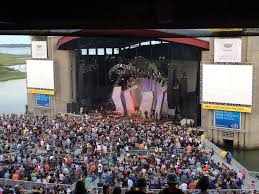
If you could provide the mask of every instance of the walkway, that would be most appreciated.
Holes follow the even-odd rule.
[[[222,151],[221,149],[214,144],[208,140],[206,139],[204,142],[205,147],[206,147],[211,150],[213,148],[215,152],[214,156],[213,157],[214,161],[217,162],[223,163],[228,167],[237,171],[241,171],[240,172],[244,169],[246,170],[246,174],[247,174],[244,185],[244,189],[250,189],[250,187],[251,181],[255,181],[256,187],[256,189],[259,189],[259,180],[249,175],[249,171],[243,166],[233,158],[232,157],[231,164],[231,165],[226,162],[220,155],[220,154]]]

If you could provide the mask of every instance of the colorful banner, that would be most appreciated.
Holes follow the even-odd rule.
[[[203,103],[202,105],[202,109],[217,110],[222,110],[229,111],[240,112],[251,113],[252,111],[252,107],[247,107],[237,106],[225,105],[213,104],[209,104]]]

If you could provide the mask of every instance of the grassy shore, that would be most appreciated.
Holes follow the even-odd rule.
[[[6,66],[8,66],[20,64],[25,64],[26,62],[27,55],[18,55],[4,54],[0,54],[0,81],[4,81],[18,79],[22,79],[26,78],[26,73],[17,71],[12,69]]]

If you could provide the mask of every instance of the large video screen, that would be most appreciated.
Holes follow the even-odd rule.
[[[202,102],[229,104],[248,105],[251,106],[252,104],[252,96],[253,74],[253,69],[252,65],[232,65],[210,64],[202,64]]]
[[[51,60],[27,60],[26,65],[27,63],[27,86],[28,88],[47,89],[54,90],[54,68],[53,61]]]

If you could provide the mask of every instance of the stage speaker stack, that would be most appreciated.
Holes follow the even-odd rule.
[[[174,109],[173,97],[174,93],[173,95],[173,89],[176,70],[172,69],[169,69],[168,76],[167,94],[168,106],[169,109]]]

